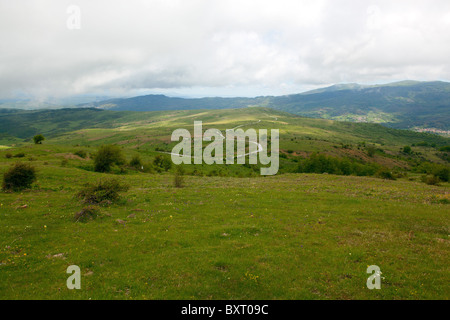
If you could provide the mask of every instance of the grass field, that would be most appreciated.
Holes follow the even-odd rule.
[[[171,175],[134,174],[123,177],[132,187],[124,197],[123,203],[101,209],[102,217],[87,223],[73,223],[73,216],[82,206],[73,196],[84,182],[97,180],[103,174],[87,173],[80,170],[48,166],[40,171],[39,187],[20,194],[1,194],[0,279],[0,299],[36,299],[40,298],[71,299],[386,299],[447,299],[450,294],[448,283],[449,224],[448,188],[434,187],[408,181],[384,181],[380,179],[323,175],[289,175],[261,178],[186,177],[188,187],[180,189],[172,187]],[[67,265],[79,265],[82,271],[82,290],[68,290],[65,286]],[[378,264],[383,274],[381,290],[367,290],[366,285],[366,267]]]
[[[355,146],[359,141],[371,139],[393,155],[378,156],[380,161],[409,164],[408,159],[395,157],[400,146],[427,139],[427,135],[406,132],[396,138],[397,130],[383,132],[381,128],[321,120],[289,118],[287,114],[267,114],[263,119],[260,109],[237,120],[232,110],[210,111],[199,115],[198,111],[151,113],[149,120],[130,113],[128,121],[109,128],[87,128],[48,137],[43,145],[21,144],[0,152],[0,176],[16,161],[31,163],[38,169],[38,179],[33,188],[17,193],[0,192],[0,299],[448,299],[450,295],[449,245],[450,241],[449,210],[450,195],[448,182],[433,186],[420,182],[420,175],[412,173],[395,181],[366,177],[286,173],[271,177],[248,175],[242,166],[229,166],[227,176],[186,175],[183,189],[173,187],[173,170],[159,174],[129,170],[122,174],[96,173],[89,169],[93,161],[73,155],[81,149],[92,155],[98,145],[111,142],[121,145],[128,158],[138,153],[146,163],[156,155],[155,147],[171,147],[167,140],[173,128],[193,125],[193,119],[204,119],[207,127],[228,128],[260,118],[262,122],[255,127],[280,126],[282,149],[328,151],[337,154],[350,152],[345,148],[334,148],[339,142],[354,144],[352,151],[363,153]],[[131,187],[116,204],[100,207],[100,217],[87,223],[74,222],[74,215],[85,206],[75,196],[86,182],[95,182],[106,177],[116,177]],[[371,265],[378,265],[382,271],[381,290],[368,290],[366,268]],[[66,268],[77,264],[81,269],[81,290],[68,290]],[[414,147],[415,151],[440,162],[433,148]],[[6,153],[25,155],[21,158],[5,158]]]

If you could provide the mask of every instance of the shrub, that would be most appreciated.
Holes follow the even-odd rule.
[[[82,150],[79,150],[75,152],[74,155],[76,155],[82,158],[86,158],[87,156],[87,155],[86,151]]]
[[[130,161],[129,163],[130,167],[136,168],[137,169],[141,169],[143,166],[141,159],[139,155],[135,155]]]
[[[97,207],[93,206],[88,206],[84,208],[79,212],[75,213],[74,217],[74,221],[77,222],[86,222],[90,220],[92,220],[99,216],[99,210]]]
[[[448,182],[450,178],[450,171],[449,167],[438,167],[434,170],[433,175],[438,178],[439,178],[439,180],[446,182]]]
[[[410,146],[404,146],[403,148],[403,152],[406,154],[411,154],[412,150]]]
[[[89,204],[107,204],[115,201],[119,199],[120,197],[119,193],[128,191],[129,187],[128,185],[122,184],[116,179],[106,179],[104,180],[100,180],[96,183],[88,183],[77,195],[78,198],[82,199],[83,202]]]
[[[396,180],[395,176],[393,174],[390,170],[386,168],[381,168],[377,173],[378,177],[383,178],[381,179],[392,180]]]
[[[5,158],[9,159],[13,157],[14,156],[10,153],[6,153],[5,156]]]
[[[421,177],[422,182],[423,182],[429,185],[439,185],[440,180],[439,179],[439,178],[433,175],[431,176],[427,176],[425,175]]]
[[[94,170],[97,172],[111,172],[111,166],[116,165],[121,165],[125,163],[125,160],[121,150],[118,146],[114,145],[104,145],[99,147],[97,154],[94,157]]]
[[[177,188],[182,188],[184,185],[184,171],[183,167],[179,166],[178,166],[174,176],[174,186]]]
[[[36,171],[34,167],[28,164],[16,163],[6,172],[4,174],[4,178],[2,188],[6,191],[19,191],[31,187],[32,183],[36,181]]]
[[[21,152],[22,153],[18,153],[13,156],[16,158],[21,158],[25,157],[25,153]]]
[[[154,171],[154,167],[152,163],[145,163],[144,165],[143,163],[144,170],[143,168],[143,172],[148,173],[153,173]]]
[[[39,135],[35,135],[33,138],[34,143],[37,144],[42,144],[42,141],[46,140],[45,139],[45,137],[41,134],[37,134]]]
[[[367,153],[369,157],[373,157],[374,156],[376,152],[376,148],[373,146],[368,146],[366,149]]]
[[[171,160],[168,157],[160,155],[157,155],[154,160],[153,162],[154,166],[158,168],[163,169],[166,171],[167,171],[171,168],[172,164]]]

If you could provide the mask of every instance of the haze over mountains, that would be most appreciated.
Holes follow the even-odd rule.
[[[382,85],[373,85],[343,84],[292,95],[280,96],[269,96],[250,98],[198,98],[192,99],[169,97],[162,95],[149,95],[130,98],[113,99],[79,105],[83,107],[92,107],[111,110],[132,111],[180,110],[201,109],[216,109],[254,107],[267,107],[309,117],[360,122],[382,123],[391,127],[408,129],[415,128],[434,128],[444,130],[450,130],[450,83],[438,81],[434,82],[403,81]]]

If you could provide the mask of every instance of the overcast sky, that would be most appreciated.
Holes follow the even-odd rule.
[[[450,80],[450,0],[371,0],[253,0],[157,0],[153,1],[79,0],[0,0],[0,99],[28,95],[40,98],[81,94],[135,95],[150,92],[189,96],[246,96],[290,94],[332,84],[353,82],[369,84],[409,79],[420,80]],[[80,9],[79,30],[76,11],[70,4]]]

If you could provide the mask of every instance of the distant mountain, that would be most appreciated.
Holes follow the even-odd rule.
[[[58,109],[70,107],[73,107],[80,104],[86,104],[95,101],[104,100],[112,97],[106,96],[93,95],[85,94],[81,94],[79,95],[75,95],[64,97],[48,97],[44,99],[36,99],[28,97],[24,97],[9,99],[0,99],[0,110],[9,109],[23,109],[27,110],[48,109]]]
[[[217,97],[211,98],[182,98],[168,97],[164,95],[146,95],[137,97],[112,99],[81,105],[83,107],[92,107],[120,111],[151,111],[174,110],[208,109],[217,109],[240,108],[254,106],[260,106],[263,102],[264,98],[221,98]]]
[[[309,117],[360,122],[381,123],[391,127],[408,129],[416,127],[421,128],[435,128],[443,130],[450,130],[450,83],[444,82],[431,82],[403,81],[384,85],[365,86],[357,84],[342,84],[298,94],[274,97],[273,96],[250,98],[199,98],[195,99],[173,98],[162,95],[150,95],[121,99],[113,99],[86,104],[81,106],[113,110],[146,111],[170,110],[211,109],[240,108],[247,107],[267,107]]]

